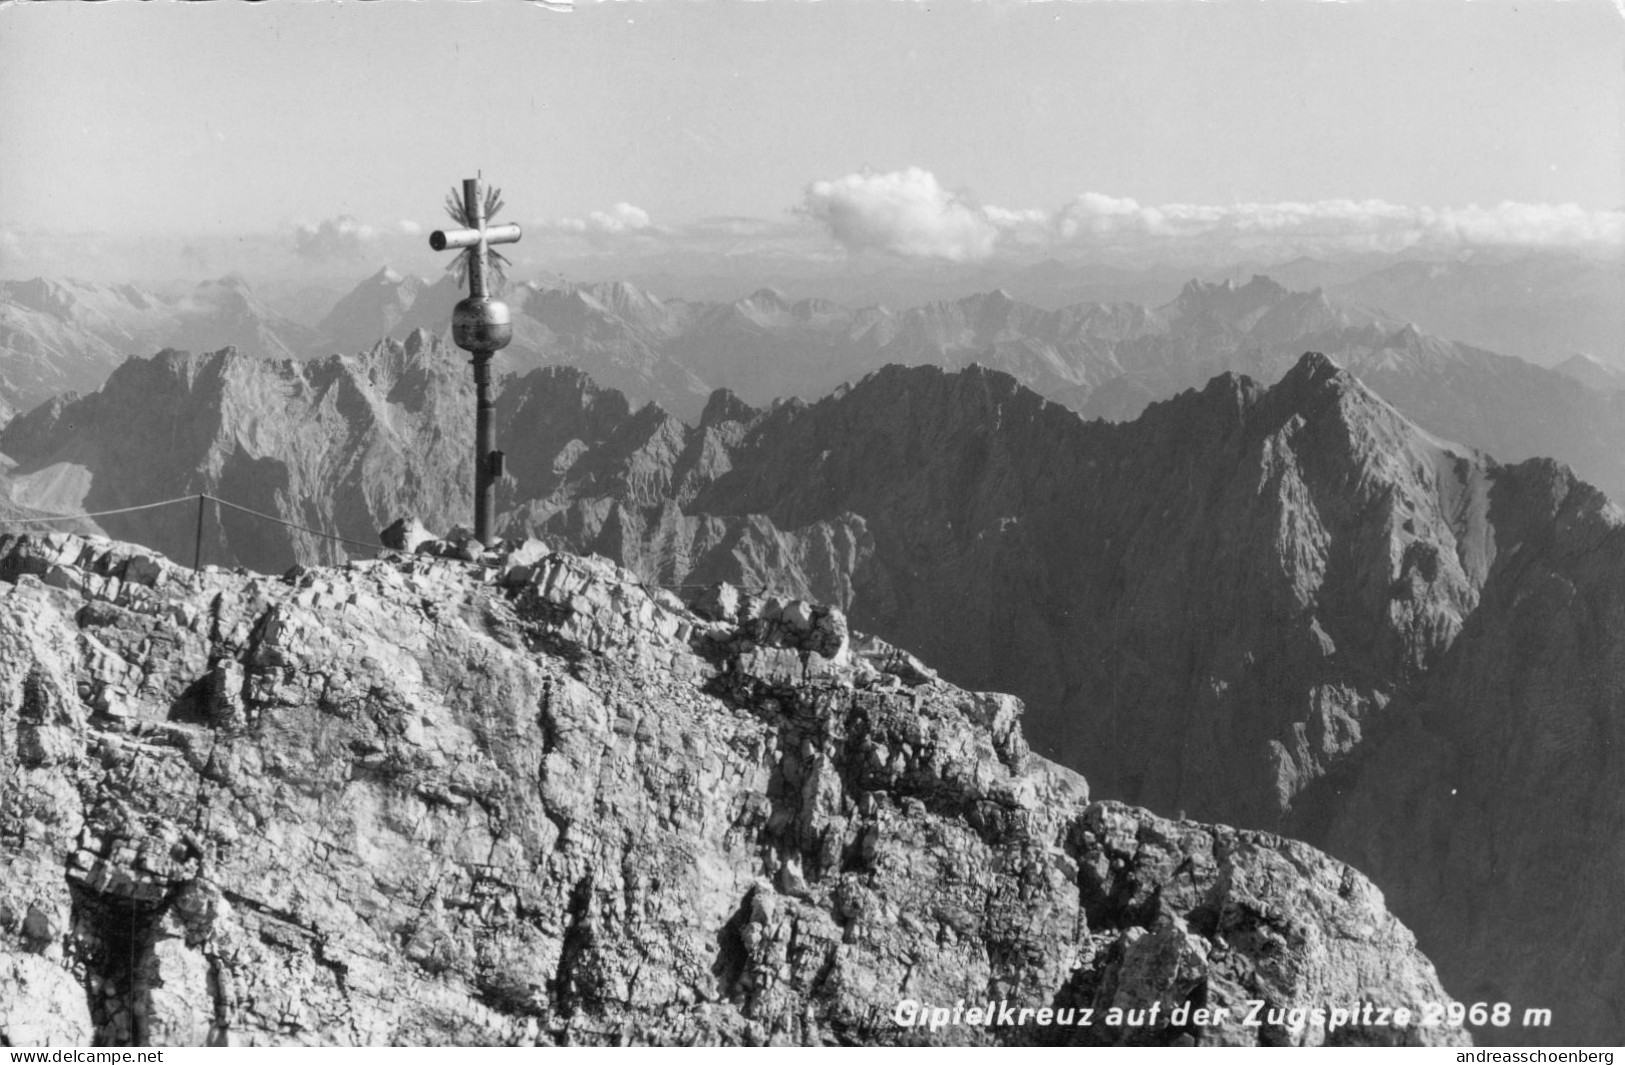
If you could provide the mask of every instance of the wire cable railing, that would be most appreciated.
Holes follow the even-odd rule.
[[[196,501],[198,507],[193,570],[202,569],[203,537],[206,518],[206,503],[210,502],[261,520],[270,522],[330,541],[377,553],[386,549],[381,544],[364,542],[283,519],[205,492],[200,492],[149,503],[89,512],[0,519],[0,528],[92,519],[142,511]],[[713,587],[715,583],[673,583],[651,582],[640,579],[637,583],[646,589],[653,587],[670,591],[701,590]],[[759,588],[742,588],[747,594],[762,595],[770,591],[765,585]],[[469,561],[453,556],[441,556],[457,561]]]
[[[20,518],[0,519],[0,528],[92,519],[142,511],[196,501],[198,510],[193,569],[201,568],[202,554],[202,541],[208,502],[266,521],[271,522],[324,539],[376,552],[382,549],[379,544],[367,543],[286,520],[204,492],[154,502],[91,512],[43,515]]]

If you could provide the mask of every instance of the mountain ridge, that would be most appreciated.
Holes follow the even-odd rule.
[[[696,420],[714,387],[726,387],[757,406],[788,395],[812,400],[888,364],[989,365],[1087,416],[1129,421],[1151,402],[1203,384],[1225,370],[1273,381],[1286,372],[1304,350],[1327,351],[1417,421],[1439,434],[1514,460],[1553,454],[1618,496],[1625,490],[1625,402],[1610,385],[1605,364],[1550,370],[1424,332],[1406,320],[1315,288],[1298,292],[1256,272],[1249,280],[1191,281],[1163,305],[1073,304],[1045,311],[998,289],[895,311],[879,305],[853,310],[821,300],[795,300],[768,288],[737,300],[708,303],[660,299],[626,282],[512,284],[504,292],[514,310],[515,340],[498,357],[498,371],[522,373],[548,365],[572,365],[641,403],[652,401],[688,423]],[[161,346],[209,351],[229,342],[246,354],[307,357],[370,350],[383,335],[400,341],[419,328],[447,337],[449,311],[463,293],[449,274],[432,283],[383,269],[337,302],[316,332],[281,324],[235,280],[201,288],[194,299],[215,309],[200,317],[176,319],[173,306],[130,289],[65,288],[42,281],[12,284],[15,300],[0,295],[0,331],[23,315],[22,326],[6,334],[14,354],[0,371],[0,403],[23,409],[53,393],[93,390],[125,354]],[[149,306],[147,325],[119,330],[112,320],[136,314],[131,299]],[[67,324],[21,305],[50,306],[74,319]],[[1335,275],[1302,266],[1305,280]],[[85,307],[86,323],[73,318],[73,306]]]

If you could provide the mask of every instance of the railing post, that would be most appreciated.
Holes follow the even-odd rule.
[[[194,570],[201,570],[201,555],[205,509],[206,495],[200,492],[198,496],[198,505],[195,544],[194,559]]]

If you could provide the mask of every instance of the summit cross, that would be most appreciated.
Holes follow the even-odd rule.
[[[508,305],[491,297],[487,280],[489,246],[517,242],[522,234],[518,224],[490,225],[486,215],[486,204],[479,177],[462,181],[462,210],[458,219],[466,228],[434,231],[428,239],[433,250],[465,249],[470,295],[455,306],[452,317],[453,338],[458,347],[470,352],[477,395],[475,457],[474,536],[487,547],[493,542],[494,486],[503,473],[503,453],[495,449],[494,400],[491,394],[490,361],[495,352],[507,346],[513,335]]]

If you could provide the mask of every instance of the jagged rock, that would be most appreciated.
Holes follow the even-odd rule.
[[[737,619],[741,603],[739,590],[726,582],[721,582],[704,590],[692,603],[692,609],[702,618],[715,621],[732,622]]]
[[[428,531],[416,517],[398,519],[379,534],[381,543],[387,548],[398,551],[415,552],[419,545],[435,537]]]
[[[416,553],[468,562],[480,561],[487,554],[481,542],[471,537],[434,538],[426,539],[418,543],[415,549]]]
[[[1090,797],[1081,777],[1026,752],[1016,699],[955,689],[882,640],[845,634],[833,611],[789,599],[707,619],[606,560],[547,553],[521,581],[421,553],[276,578],[180,568],[126,546],[61,536],[0,538],[0,1033],[7,1043],[876,1043],[1462,1043],[1456,1030],[1326,1023],[1308,1012],[1358,1000],[1386,1007],[1446,1001],[1431,967],[1361,874],[1301,844],[1263,833],[1177,822]],[[1086,1025],[899,1023],[903,1000],[935,1008],[990,1000],[1099,1018]],[[1242,1007],[1253,998],[1306,1023],[1249,1025],[1235,1010],[1202,1023],[1108,1023],[1110,1008]],[[13,758],[25,730],[58,729],[50,760]],[[38,579],[55,568],[74,578],[58,586]]]
[[[502,545],[501,555],[507,564],[517,566],[533,566],[553,551],[545,541],[532,538],[526,540]]]

